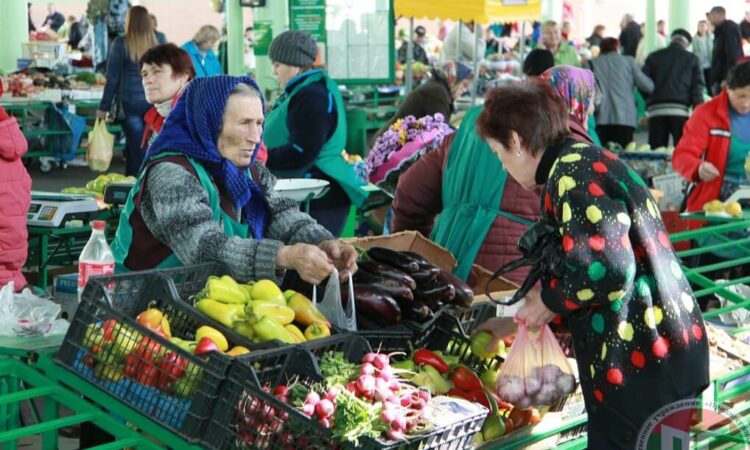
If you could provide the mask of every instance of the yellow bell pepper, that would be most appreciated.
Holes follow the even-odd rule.
[[[286,344],[296,344],[295,340],[286,328],[268,316],[264,316],[258,320],[254,327],[256,338],[261,342],[273,340],[278,340]]]
[[[221,324],[231,328],[234,322],[245,318],[245,312],[242,304],[228,304],[220,302],[210,298],[206,298],[198,301],[194,307],[207,316]]]
[[[304,342],[307,340],[302,332],[296,325],[292,324],[288,324],[284,326],[284,327],[298,343]]]
[[[255,316],[256,318],[269,317],[281,325],[286,325],[292,323],[295,317],[295,313],[291,308],[273,303],[261,301],[251,301],[248,305],[245,310],[246,315],[251,316]]]
[[[293,310],[295,314],[294,320],[299,323],[306,326],[315,323],[330,324],[326,317],[317,309],[307,297],[299,293],[292,294],[287,302],[287,306]]]
[[[219,302],[232,304],[239,303],[247,303],[249,300],[249,294],[240,287],[237,282],[227,275],[220,277],[213,276],[209,278],[204,289],[199,295],[200,298],[210,298]]]
[[[330,336],[330,329],[327,325],[318,323],[314,323],[306,327],[304,335],[308,340],[320,339],[325,337]]]

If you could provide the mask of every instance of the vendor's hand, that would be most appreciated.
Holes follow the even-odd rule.
[[[99,119],[106,119],[107,117],[108,112],[107,111],[97,110],[96,113],[96,118]]]
[[[353,275],[357,270],[357,266],[356,262],[357,258],[357,253],[354,247],[348,244],[345,244],[338,240],[333,239],[323,241],[318,244],[318,247],[325,252],[332,261],[340,273],[340,278],[343,280],[347,275],[347,271]]]
[[[530,328],[538,328],[543,326],[550,322],[555,315],[555,313],[548,309],[542,301],[541,296],[541,291],[539,287],[533,287],[525,296],[525,304],[520,308],[515,317],[517,321],[523,323]]]
[[[701,181],[707,182],[712,180],[721,174],[719,171],[712,163],[704,161],[700,165],[698,170],[698,174]]]
[[[295,270],[304,281],[313,284],[319,284],[332,273],[334,266],[326,253],[318,247],[313,245],[301,243],[287,246],[282,246],[278,251],[276,264],[279,268]]]

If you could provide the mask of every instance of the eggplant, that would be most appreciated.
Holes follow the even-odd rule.
[[[410,275],[416,282],[419,287],[427,286],[434,282],[440,273],[441,271],[438,267],[434,266],[422,268],[419,271],[411,273]]]
[[[460,306],[467,307],[472,304],[474,296],[472,289],[465,282],[449,272],[441,270],[436,280],[437,283],[442,284],[452,284],[455,289],[455,297],[452,302]]]
[[[424,267],[432,265],[429,261],[428,261],[422,256],[414,252],[408,251],[401,251],[400,253],[409,257],[410,257],[416,261],[420,266]]]
[[[420,267],[418,262],[409,256],[397,251],[382,247],[371,247],[366,252],[369,258],[381,263],[391,266],[408,273],[412,273],[418,271]]]
[[[424,303],[419,301],[414,301],[407,303],[401,303],[402,311],[405,319],[411,320],[422,323],[430,319],[435,315],[432,309]]]
[[[386,326],[395,325],[401,322],[402,316],[401,306],[389,295],[381,290],[368,286],[359,284],[355,284],[353,288],[355,300],[355,305],[357,313],[367,317],[380,325]],[[348,296],[348,289],[342,289],[342,299]]]
[[[416,281],[411,276],[400,270],[385,264],[374,261],[370,261],[362,260],[357,263],[360,269],[387,279],[392,279],[400,282],[411,289],[415,289],[417,285]]]
[[[404,302],[410,302],[414,301],[414,296],[413,291],[406,286],[403,285],[399,286],[394,286],[386,284],[376,283],[369,283],[368,286],[372,287],[385,293],[391,296],[401,304]]]
[[[426,303],[428,306],[437,302],[446,303],[451,301],[454,299],[456,292],[455,287],[451,284],[438,284],[427,287],[420,287],[414,291],[414,295],[415,299]]]
[[[398,280],[394,278],[388,278],[363,269],[360,266],[353,277],[354,282],[360,284],[381,284],[393,287],[404,287],[411,290],[411,288],[407,281],[402,280]]]

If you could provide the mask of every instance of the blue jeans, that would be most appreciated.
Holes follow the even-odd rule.
[[[142,140],[145,128],[145,123],[143,117],[151,107],[147,102],[139,103],[122,102],[122,106],[124,114],[124,118],[121,125],[125,135],[126,147],[125,145],[126,167],[126,175],[137,176],[144,158],[147,148],[147,144],[141,147]]]

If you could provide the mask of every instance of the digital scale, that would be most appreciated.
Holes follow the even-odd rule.
[[[741,200],[750,199],[750,185],[741,185],[724,203],[727,204],[734,202],[740,202]]]
[[[51,192],[32,191],[30,206],[27,215],[27,225],[45,227],[62,227],[69,220],[83,220],[88,219],[91,215],[99,210],[99,206],[93,196],[80,194],[67,194]]]

